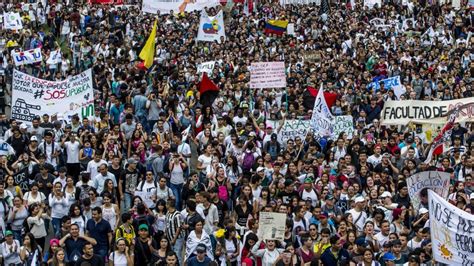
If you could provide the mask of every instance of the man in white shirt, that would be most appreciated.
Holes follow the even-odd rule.
[[[94,157],[94,160],[89,161],[88,165],[87,163],[87,168],[86,172],[89,172],[92,180],[98,173],[99,173],[98,168],[100,165],[105,164],[107,165],[107,163],[105,160],[101,159],[102,154],[98,153],[96,153]]]
[[[69,175],[73,176],[75,182],[77,182],[80,171],[79,153],[80,151],[80,143],[76,138],[76,134],[71,132],[69,135],[69,141],[66,141],[66,136],[63,136],[61,142],[61,146],[65,149],[67,157],[66,163],[68,172],[68,176]]]
[[[383,220],[380,227],[381,231],[375,235],[375,237],[380,247],[381,249],[385,243],[389,241],[390,228],[390,224],[389,221],[385,220]]]
[[[56,168],[58,161],[58,156],[60,155],[61,149],[61,145],[53,141],[53,134],[51,131],[47,131],[44,136],[44,140],[38,147],[40,151],[44,154],[46,158],[46,162],[52,165]]]
[[[95,175],[92,180],[94,183],[93,187],[96,188],[97,191],[100,195],[104,189],[105,185],[105,181],[109,179],[113,181],[114,188],[115,187],[117,187],[117,182],[114,174],[108,172],[108,167],[106,163],[104,163],[99,166],[99,174]]]
[[[358,196],[355,200],[355,204],[354,208],[353,208],[348,211],[352,216],[353,221],[355,226],[356,226],[359,233],[362,233],[367,218],[367,214],[364,210],[365,198],[362,196]]]
[[[375,166],[379,164],[382,160],[381,151],[381,147],[378,143],[374,148],[374,154],[368,157],[367,162],[368,162]]]

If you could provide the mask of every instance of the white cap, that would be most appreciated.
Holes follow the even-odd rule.
[[[360,203],[365,202],[365,198],[362,196],[357,196],[354,201],[356,202],[354,203]]]
[[[256,172],[264,171],[266,169],[263,167],[258,167],[256,170]]]
[[[423,215],[424,214],[428,213],[429,212],[428,209],[424,208],[422,208],[419,210],[419,214]]]
[[[470,194],[470,199],[474,199],[474,192]]]
[[[28,128],[26,124],[22,123],[19,127],[21,129],[27,129]]]
[[[32,136],[30,139],[30,141],[38,141],[38,138],[36,136]]]
[[[391,197],[392,196],[390,192],[389,191],[385,191],[380,195],[380,199],[381,198]]]

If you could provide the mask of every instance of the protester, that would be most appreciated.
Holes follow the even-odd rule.
[[[412,180],[445,180],[441,189],[452,206],[474,214],[472,172],[474,130],[472,114],[474,67],[474,13],[471,1],[293,1],[240,1],[183,3],[182,10],[147,12],[149,0],[97,1],[33,1],[0,3],[4,15],[0,32],[0,111],[0,187],[0,250],[5,265],[31,264],[32,260],[52,265],[210,265],[214,263],[233,265],[434,265],[439,248],[429,230],[436,216],[430,210],[429,191],[413,185]],[[262,211],[283,216],[277,238],[262,237]],[[283,61],[281,74],[258,72],[262,61],[274,69]],[[284,81],[284,85],[261,88],[270,77]],[[17,96],[20,87],[31,99]],[[435,116],[428,113],[439,110],[445,113]],[[72,112],[58,112],[66,105]],[[208,15],[210,23],[200,23]],[[49,97],[48,104],[39,103]]]

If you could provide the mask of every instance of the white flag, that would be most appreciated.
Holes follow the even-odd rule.
[[[189,135],[190,129],[191,129],[191,125],[190,125],[184,130],[183,130],[181,134],[182,134],[182,140],[183,142],[186,141]]]
[[[313,110],[311,121],[311,127],[314,131],[314,134],[322,137],[331,136],[332,133],[334,117],[332,115],[324,97],[322,83],[316,98]]]
[[[15,151],[11,145],[6,142],[7,141],[0,140],[0,156],[4,156],[5,155],[7,156],[15,154]]]
[[[213,41],[221,42],[221,37],[225,37],[225,31],[223,13],[222,9],[215,17],[209,17],[205,10],[201,10],[201,15],[197,38],[196,40],[200,41],[215,42]]]
[[[56,50],[51,52],[48,59],[46,63],[50,65],[54,64],[58,64],[61,63],[61,57],[62,57],[60,49],[58,49]]]
[[[17,30],[23,29],[22,21],[21,18],[20,13],[10,12],[8,13],[4,13],[3,18],[4,25],[4,29]]]

